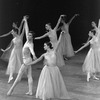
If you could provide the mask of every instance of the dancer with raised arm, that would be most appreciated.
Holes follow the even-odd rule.
[[[21,65],[23,62],[22,57],[22,53],[23,39],[23,34],[24,34],[23,29],[21,34],[21,30],[23,22],[23,19],[20,26],[20,27],[16,29],[14,29],[7,34],[5,34],[1,36],[0,37],[4,37],[9,35],[10,34],[14,35],[13,36],[13,38],[9,47],[6,49],[5,50],[1,49],[4,53],[3,54],[1,57],[2,59],[6,59],[7,60],[8,58],[8,64],[6,74],[9,75],[8,83],[10,83],[10,82],[13,78],[13,74],[16,73],[18,73],[19,70]]]
[[[36,60],[28,64],[29,65],[30,65],[34,64],[38,62],[44,58],[46,60],[46,64],[43,68],[40,75],[37,88],[36,93],[36,98],[41,98],[39,99],[45,100],[54,98],[61,99],[70,99],[70,97],[66,89],[66,87],[64,81],[57,65],[56,64],[56,54],[63,32],[60,35],[59,39],[55,48],[52,48],[52,46],[51,42],[45,43],[44,44],[44,50],[48,51],[47,52],[41,55],[40,58],[39,58]]]
[[[57,40],[58,42],[57,37],[57,30],[62,18],[64,15],[61,15],[55,27],[55,28],[52,29],[50,24],[46,24],[45,27],[48,32],[42,36],[34,38],[37,39],[41,39],[47,36],[49,37],[51,43],[53,48],[55,48],[57,44]],[[58,48],[60,49],[58,49],[56,54],[57,56],[57,66],[59,66],[60,67],[65,65],[65,64],[61,51],[61,47]]]
[[[25,64],[22,64],[17,76],[12,86],[8,92],[7,95],[11,95],[11,94],[13,91],[15,87],[21,79],[23,74],[25,74],[23,73],[27,71],[27,75],[28,79],[29,90],[26,94],[30,95],[34,94],[32,92],[33,87],[32,89],[33,85],[32,72],[31,65],[28,66],[24,65],[30,62],[32,62],[31,53],[33,56],[34,61],[36,58],[35,53],[33,49],[34,49],[33,38],[32,37],[32,33],[29,32],[29,30],[27,20],[27,16],[24,16],[24,19],[23,19],[25,23],[24,25],[25,29],[26,37],[27,40],[24,45],[22,51],[23,59],[23,63]]]
[[[95,79],[98,80],[100,79],[96,77],[96,73],[99,72],[100,72],[100,42],[99,44],[98,37],[97,36],[93,34],[94,33],[90,31],[89,34],[90,37],[91,35],[92,39],[91,39],[86,43],[79,49],[76,51],[74,52],[76,53],[88,46],[90,44],[91,45],[90,50],[89,50],[84,62],[82,68],[83,72],[87,74],[87,82],[89,82],[89,80],[92,76],[94,80]]]
[[[70,21],[66,23],[65,20],[65,18],[66,16],[63,17],[61,21],[62,24],[63,22],[63,25],[61,29],[63,29],[61,30],[65,32],[64,33],[61,40],[61,44],[60,44],[62,47],[62,53],[65,59],[67,59],[74,56],[74,51],[71,40],[71,37],[69,33],[69,27],[75,17],[79,15],[80,14],[76,14],[69,20]]]

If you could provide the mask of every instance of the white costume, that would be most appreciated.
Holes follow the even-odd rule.
[[[58,67],[56,65],[56,56],[55,51],[52,50],[52,51],[45,53],[44,56],[47,62],[43,69],[42,70],[39,78],[36,94],[36,98],[40,98],[40,99],[44,100],[52,98],[64,99],[68,99],[70,98],[68,93],[66,89],[66,87],[64,83],[64,81]]]

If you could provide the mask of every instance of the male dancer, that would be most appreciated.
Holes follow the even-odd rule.
[[[27,75],[28,79],[29,91],[25,94],[32,95],[32,87],[33,85],[32,72],[31,66],[27,66],[26,64],[32,61],[31,54],[33,55],[33,59],[35,60],[36,58],[35,53],[33,49],[33,43],[32,39],[33,41],[32,35],[33,34],[29,32],[29,30],[27,20],[27,16],[24,16],[23,20],[25,21],[24,28],[25,28],[26,38],[27,39],[23,47],[22,53],[23,57],[23,61],[24,65],[23,63],[22,65],[17,76],[17,77],[12,86],[8,92],[7,95],[11,95],[11,94],[13,91],[18,82],[20,81],[23,74],[27,69]]]

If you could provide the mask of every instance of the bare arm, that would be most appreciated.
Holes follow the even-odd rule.
[[[6,49],[5,50],[3,49],[0,50],[4,52],[10,49],[12,47],[13,43],[12,40],[10,46]]]
[[[23,25],[22,33],[21,33],[20,37],[23,39],[24,34],[25,30],[24,26],[25,28],[25,25]]]
[[[21,31],[21,30],[23,23],[24,20],[22,20],[20,25],[18,29],[18,35],[20,35]]]
[[[60,16],[56,25],[54,29],[57,30],[58,27],[61,21],[61,18],[66,15],[60,15]]]
[[[5,37],[9,35],[14,31],[12,29],[11,31],[5,34],[0,36],[0,38],[3,37]]]
[[[74,18],[80,14],[75,14],[70,20],[68,23],[70,25]]]
[[[25,21],[25,22],[24,26],[25,30],[26,39],[28,39],[29,29],[27,19],[26,15],[23,20]]]
[[[89,45],[89,40],[87,43],[76,51],[74,52],[77,53]]]
[[[33,43],[32,42],[29,46],[30,51],[33,57],[33,59],[37,59],[36,55],[35,55]]]
[[[64,31],[63,30],[60,34],[59,38],[57,42],[57,44],[55,48],[55,52],[58,48],[59,44],[61,40],[62,35]]]
[[[36,63],[43,59],[44,55],[45,54],[42,55],[37,59],[36,60],[31,62],[32,63],[30,63],[26,65],[31,65]]]
[[[34,38],[36,39],[41,39],[47,37],[49,33],[47,33],[42,36]]]

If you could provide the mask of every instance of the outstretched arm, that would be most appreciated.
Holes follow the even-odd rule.
[[[63,30],[60,34],[59,38],[57,42],[57,44],[55,48],[55,52],[57,50],[59,45],[61,41],[62,34],[65,32]]]
[[[85,44],[83,45],[85,46],[83,46],[76,51],[74,52],[77,53],[89,45],[89,41]]]
[[[27,65],[31,65],[36,63],[43,59],[44,55],[45,54],[42,55],[37,59],[35,61],[31,61],[33,62],[27,64]]]
[[[47,37],[49,33],[47,33],[42,36],[34,38],[36,39],[41,39]]]
[[[23,41],[24,31],[25,33],[24,26],[26,25],[23,25],[22,34],[21,32],[20,36]]]
[[[61,18],[66,15],[60,15],[60,16],[56,25],[54,29],[57,30],[58,27],[61,21]]]
[[[0,50],[4,52],[10,49],[12,47],[13,43],[12,40],[10,46],[6,49],[5,50],[3,49]]]
[[[24,19],[23,19],[25,23],[24,25],[26,37],[26,39],[28,39],[29,29],[27,19],[29,17],[25,16],[24,15]]]
[[[68,23],[70,25],[74,18],[80,14],[75,14],[70,20]]]
[[[5,34],[0,36],[0,38],[3,37],[5,37],[9,35],[14,31],[12,29],[11,31]]]
[[[33,57],[33,59],[36,59],[37,58],[34,51],[34,46],[32,42],[29,46],[30,51]]]
[[[18,35],[22,34],[21,33],[21,30],[24,20],[22,20],[20,25],[18,29]]]

